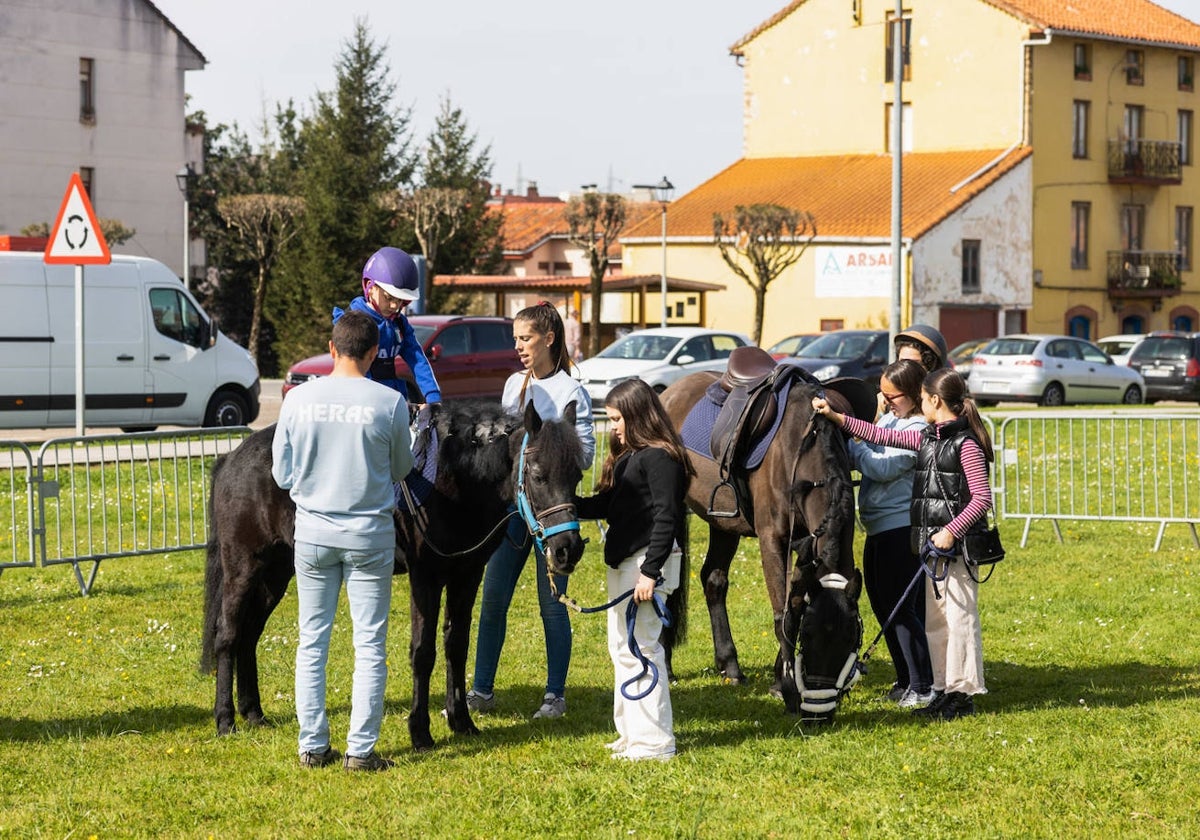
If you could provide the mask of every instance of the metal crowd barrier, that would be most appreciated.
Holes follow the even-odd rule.
[[[1104,410],[1032,411],[1006,416],[991,414],[1001,425],[993,441],[997,455],[993,473],[998,512],[1003,519],[1025,519],[1020,546],[1025,547],[1033,521],[1049,520],[1060,543],[1064,541],[1059,524],[1063,520],[1129,521],[1159,524],[1153,550],[1159,550],[1167,525],[1179,523],[1188,526],[1195,546],[1200,548],[1196,527],[1200,520],[1200,413],[1175,411],[1162,407],[1149,410],[1125,411]]]
[[[0,531],[0,573],[7,568],[36,566],[35,533],[34,525],[35,504],[33,455],[26,445],[18,441],[0,439],[0,479],[7,487],[6,502],[0,500],[0,508],[3,512],[3,527]]]
[[[5,511],[11,524],[9,541],[14,545],[29,535],[29,553],[0,565],[72,565],[82,595],[91,591],[101,560],[202,548],[208,543],[208,495],[212,463],[216,456],[231,451],[253,431],[246,427],[225,428],[60,438],[46,442],[27,466],[18,463],[17,453],[30,451],[19,443],[0,450],[10,487],[11,511]],[[22,468],[28,489],[27,514],[18,517]],[[80,565],[92,563],[86,576]]]

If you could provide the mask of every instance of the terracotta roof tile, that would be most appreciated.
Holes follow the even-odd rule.
[[[1200,49],[1200,25],[1147,0],[980,0],[1027,23],[1036,30],[1059,30],[1104,38],[1137,41]],[[807,0],[793,0],[730,47],[730,54],[741,55],[746,44],[784,19]]]
[[[519,255],[526,254],[548,237],[566,238],[568,229],[565,219],[566,203],[510,203],[489,208],[489,212],[503,214],[504,222],[501,234],[503,241],[503,250],[506,254]],[[637,202],[626,202],[626,230],[652,216],[658,218],[661,209],[657,203]],[[619,260],[619,248],[615,248],[615,255]]]
[[[1061,30],[1100,37],[1168,44],[1200,49],[1200,25],[1147,0],[983,0],[1039,29]]]
[[[889,237],[890,231],[892,158],[888,155],[834,156],[742,159],[670,205],[667,213],[669,237],[711,237],[713,213],[730,214],[738,204],[772,203],[813,213],[820,237]],[[1032,153],[1030,147],[1018,147],[954,193],[954,187],[1004,154],[1002,149],[905,154],[904,158],[903,232],[906,237],[919,237]],[[622,240],[659,237],[661,229],[657,219],[647,219],[640,224],[627,228]]]

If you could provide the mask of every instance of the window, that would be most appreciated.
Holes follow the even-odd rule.
[[[1179,56],[1177,60],[1177,85],[1179,90],[1185,91],[1189,91],[1193,90],[1194,78],[1194,61],[1193,57],[1187,56]]]
[[[186,297],[176,290],[163,288],[150,289],[149,296],[156,331],[162,335],[194,347],[200,347],[202,343],[203,322],[198,310]]]
[[[514,344],[511,327],[505,323],[495,322],[470,324],[470,329],[473,351],[483,353],[512,351]]]
[[[1140,86],[1144,85],[1144,52],[1141,50],[1131,50],[1126,50],[1125,67],[1126,84],[1131,85]]]
[[[821,332],[826,332],[843,329],[844,327],[844,319],[830,319],[825,318],[821,319],[819,328]]]
[[[1136,155],[1140,153],[1140,143],[1143,136],[1144,116],[1144,108],[1140,105],[1126,105],[1124,111],[1123,131],[1126,144],[1126,154]]]
[[[961,290],[963,294],[977,293],[981,290],[980,279],[980,263],[981,241],[976,239],[963,239],[961,245]]]
[[[1175,214],[1175,249],[1178,253],[1178,266],[1180,270],[1191,270],[1193,255],[1193,208],[1189,206],[1177,206]]]
[[[1091,49],[1090,44],[1078,43],[1074,45],[1074,78],[1083,81],[1091,80]]]
[[[1121,319],[1121,334],[1134,335],[1147,332],[1145,325],[1145,319],[1140,315],[1130,315]],[[1129,348],[1125,348],[1124,352],[1127,353]]]
[[[1072,337],[1084,339],[1089,339],[1091,332],[1091,321],[1087,316],[1081,315],[1074,315],[1067,320],[1068,327],[1067,334]]]
[[[911,32],[912,18],[906,15],[901,20],[901,45],[902,81],[911,81]],[[893,82],[895,24],[896,20],[894,13],[889,13],[887,17],[887,24],[885,28],[885,82]]]
[[[79,63],[80,97],[80,121],[89,124],[95,123],[95,95],[94,60],[90,58],[80,58]]]
[[[681,348],[679,353],[676,357],[677,361],[680,357],[687,356],[692,357],[693,361],[708,361],[712,358],[711,343],[707,336],[697,336],[687,341]]]
[[[743,343],[731,336],[725,335],[713,335],[711,338],[712,350],[714,359],[721,359],[728,358],[732,350],[735,349]]]
[[[93,167],[79,167],[79,175],[84,189],[90,202],[95,206],[95,195],[94,190],[95,176]]]
[[[1144,205],[1128,204],[1122,206],[1121,217],[1122,251],[1141,251],[1143,247],[1143,241],[1145,210]]]
[[[1172,320],[1172,324],[1171,328],[1178,331],[1187,332],[1193,331],[1193,319],[1186,315],[1177,315]]]
[[[901,114],[901,153],[910,153],[913,148],[913,124],[911,103],[903,103]],[[890,154],[893,146],[893,131],[892,116],[894,112],[893,103],[885,103],[884,149],[886,153]]]
[[[446,328],[437,336],[434,345],[440,347],[440,357],[445,358],[468,354],[470,350],[469,343],[469,329],[467,325],[453,325]]]
[[[1071,207],[1072,221],[1071,269],[1088,269],[1088,262],[1089,227],[1090,215],[1090,202],[1073,202]]]
[[[1083,100],[1075,100],[1073,108],[1073,157],[1077,159],[1086,159],[1088,155],[1088,129],[1090,110],[1090,102]]]
[[[1193,112],[1189,110],[1180,110],[1178,114],[1177,124],[1178,126],[1179,160],[1180,165],[1191,165],[1193,161]]]

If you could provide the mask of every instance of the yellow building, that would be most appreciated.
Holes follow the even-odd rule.
[[[1144,0],[907,0],[903,23],[904,285],[902,320],[937,324],[951,345],[967,338],[1023,330],[1098,335],[1176,326],[1196,329],[1200,291],[1188,288],[1192,268],[1192,213],[1200,188],[1191,167],[1194,58],[1200,53],[1200,27]],[[744,158],[672,204],[668,213],[669,274],[727,284],[728,290],[710,299],[711,324],[749,331],[753,318],[753,292],[723,264],[712,238],[712,213],[731,214],[736,204],[777,203],[814,213],[818,234],[803,258],[769,286],[763,344],[793,333],[836,327],[887,326],[890,307],[890,197],[893,3],[886,0],[796,0],[732,46],[744,73]],[[626,232],[625,271],[650,274],[662,261],[658,225],[652,219]],[[876,269],[869,277],[840,278],[835,269],[858,252]]]

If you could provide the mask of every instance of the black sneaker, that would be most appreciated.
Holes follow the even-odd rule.
[[[973,715],[975,711],[973,697],[962,692],[953,692],[948,695],[950,698],[934,716],[943,720],[951,720],[961,717]]]
[[[894,683],[891,688],[885,696],[886,699],[892,702],[898,702],[904,695],[907,690],[907,686],[902,686],[898,683]]]
[[[948,703],[951,696],[955,692],[939,692],[934,688],[936,696],[934,700],[926,706],[919,708],[913,710],[912,714],[916,717],[930,719],[937,717],[941,709]]]
[[[343,764],[344,769],[354,771],[386,771],[395,765],[395,761],[383,757],[374,751],[365,756],[358,756],[346,755]]]
[[[310,751],[299,754],[299,762],[302,767],[309,768],[319,768],[324,767],[337,761],[342,756],[330,746],[319,752]]]

